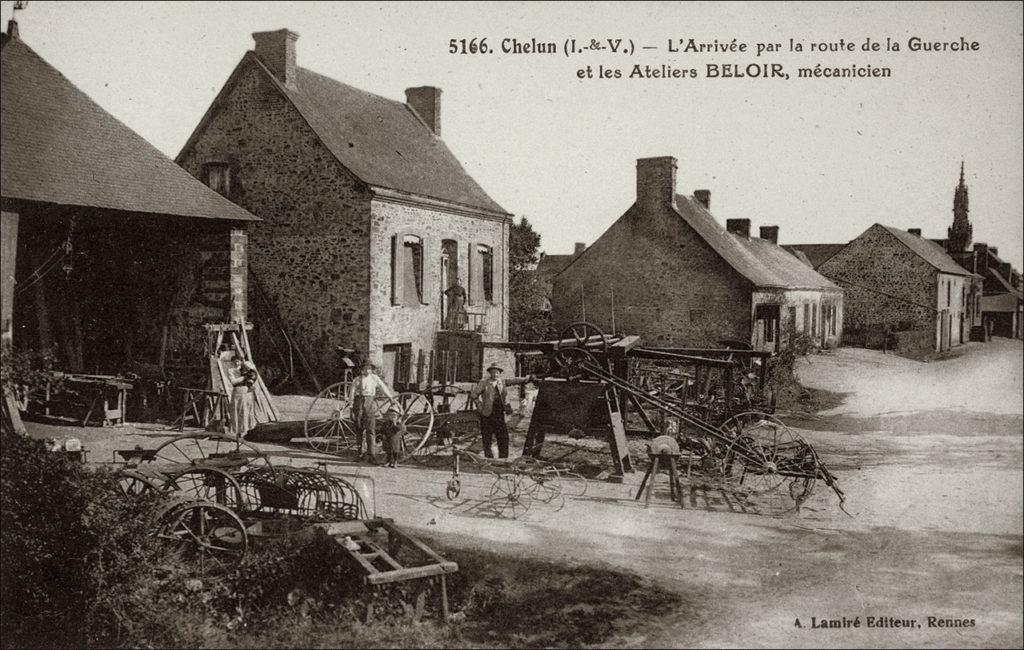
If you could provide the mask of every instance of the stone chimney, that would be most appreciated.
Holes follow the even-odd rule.
[[[711,192],[707,189],[695,189],[693,195],[695,200],[703,206],[706,210],[710,211]]]
[[[973,249],[976,254],[976,272],[983,276],[987,274],[989,257],[988,254],[989,249],[986,243],[975,243]]]
[[[779,226],[761,226],[759,229],[760,239],[769,241],[774,244],[778,244],[778,240]]]
[[[19,29],[17,21],[12,18],[8,21],[7,32],[8,37],[15,40],[19,39]]]
[[[583,242],[576,242],[574,246],[574,257],[577,257],[583,253],[586,249],[586,244]]]
[[[750,234],[751,221],[750,219],[726,219],[726,230],[730,233],[738,235],[748,239]]]
[[[274,31],[252,33],[255,43],[255,53],[262,63],[286,86],[292,88],[296,86],[297,69],[296,60],[296,41],[300,35],[287,29],[282,29]]]
[[[989,250],[993,256],[998,257],[998,248],[995,246],[991,246],[990,245]]]
[[[908,233],[914,235],[921,238],[922,232],[923,231],[919,228],[911,228],[907,230]]]
[[[407,105],[419,116],[435,135],[440,136],[441,132],[440,108],[441,89],[430,86],[422,86],[413,88],[407,88],[405,92]]]
[[[1001,262],[999,266],[999,272],[1003,277],[1009,281],[1012,274],[1012,266],[1010,262]]]
[[[643,158],[637,160],[636,169],[637,203],[644,208],[658,208],[666,206],[676,207],[676,180],[677,160],[669,155],[661,157]]]

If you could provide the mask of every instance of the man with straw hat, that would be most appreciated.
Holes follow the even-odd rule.
[[[500,376],[505,370],[497,364],[493,364],[486,369],[487,375],[476,384],[471,392],[471,396],[477,400],[477,408],[480,415],[480,424],[484,453],[486,457],[493,458],[492,444],[496,438],[499,458],[508,459],[509,435],[505,419],[506,413],[512,413],[507,401],[507,386],[527,383],[534,380],[532,376],[504,380]]]

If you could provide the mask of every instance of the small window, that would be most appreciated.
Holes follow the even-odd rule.
[[[227,163],[218,162],[214,163],[207,163],[205,166],[206,183],[209,187],[223,196],[230,197],[231,191],[231,168]]]
[[[809,333],[810,329],[810,304],[804,302],[803,307],[803,324],[802,331],[805,333]]]
[[[947,301],[947,307],[948,309],[951,305],[951,282],[947,282],[946,285]]]

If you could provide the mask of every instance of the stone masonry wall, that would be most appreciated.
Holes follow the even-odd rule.
[[[824,347],[837,347],[841,339],[843,327],[843,293],[839,291],[760,289],[752,293],[751,319],[756,313],[757,304],[779,305],[781,345],[786,346],[796,335],[804,333],[809,334],[816,345]],[[831,333],[827,319],[827,314],[829,306],[834,306],[836,310],[835,334]],[[803,315],[804,309],[813,310],[815,317],[809,319],[809,327],[805,329]],[[792,319],[789,312],[790,307],[795,309]]]
[[[212,117],[180,159],[182,166],[205,183],[205,164],[213,162],[228,163],[232,172],[229,198],[264,220],[249,229],[250,318],[258,328],[272,328],[270,319],[262,318],[255,294],[256,281],[265,289],[290,336],[297,341],[323,382],[337,375],[336,346],[355,348],[366,355],[369,343],[369,265],[370,200],[368,190],[334,158],[294,108],[248,58],[241,64],[235,85],[223,96]]]
[[[606,331],[641,336],[647,344],[666,346],[709,345],[725,338],[749,340],[751,333],[751,284],[730,267],[676,214],[668,207],[634,205],[617,221],[580,257],[554,279],[552,300],[553,317],[559,328],[578,320],[590,321]]]
[[[869,229],[822,265],[818,271],[844,288],[845,321],[847,328],[888,326],[895,330],[901,325],[914,329],[935,327],[935,314],[937,285],[935,269],[918,255],[906,247],[883,228],[877,225]]]
[[[501,222],[375,198],[372,204],[372,215],[370,301],[370,360],[381,364],[383,345],[411,343],[413,357],[422,349],[425,354],[434,349],[436,333],[441,327],[440,277],[442,241],[449,238],[458,242],[457,272],[463,287],[470,288],[469,247],[471,243],[489,245],[494,253],[494,276],[493,299],[490,303],[471,301],[467,306],[468,312],[482,312],[485,325],[484,341],[507,340],[507,239],[509,227]],[[424,250],[424,288],[423,305],[392,305],[391,245],[395,236],[413,235],[422,239]]]

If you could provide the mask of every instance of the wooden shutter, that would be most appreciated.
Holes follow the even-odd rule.
[[[422,286],[423,290],[422,301],[423,304],[431,304],[435,302],[438,297],[437,292],[439,291],[436,278],[440,273],[440,250],[435,250],[433,238],[425,236],[421,238],[422,251],[421,252],[421,260]]]
[[[392,280],[391,295],[391,305],[397,305],[402,304],[404,294],[403,287],[404,266],[403,265],[403,238],[399,235],[394,235],[391,239],[392,244],[391,267]]]
[[[474,242],[470,242],[468,245],[468,282],[467,288],[468,296],[467,304],[472,305],[476,304],[480,299],[480,281],[478,277],[480,274],[480,262],[478,258],[478,245]]]

